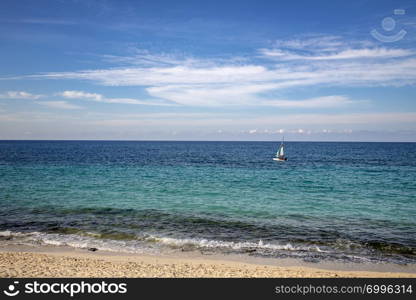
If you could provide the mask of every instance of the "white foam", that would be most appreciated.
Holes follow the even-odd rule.
[[[0,231],[0,236],[7,237],[24,237],[36,235],[41,233],[38,232],[30,232],[26,233],[18,232],[14,232],[7,230],[3,231]]]
[[[4,231],[0,231],[0,236],[5,237],[10,237],[12,234],[12,232],[8,230]]]
[[[11,243],[24,244],[28,244],[60,246],[65,246],[84,249],[91,248],[96,248],[100,250],[116,252],[135,253],[144,253],[145,251],[144,247],[137,241],[126,241],[103,239],[98,239],[90,235],[88,236],[84,236],[72,234],[59,234],[49,233],[33,232],[23,233],[19,232],[1,231],[0,235],[5,236],[10,236],[16,238],[9,242]]]
[[[218,240],[198,239],[186,239],[188,238],[181,239],[166,237],[149,236],[147,239],[162,243],[167,245],[179,247],[190,245],[192,245],[203,248],[226,248],[234,250],[255,249],[277,250],[294,251],[307,251],[328,252],[323,250],[316,246],[295,246],[290,243],[282,244],[273,244],[265,243],[260,239],[258,243],[250,242],[231,242]]]
[[[328,252],[316,246],[296,246],[290,243],[280,244],[264,243],[261,239],[257,242],[238,242],[192,238],[176,238],[151,235],[147,235],[144,239],[132,240],[121,240],[99,239],[100,234],[90,232],[86,235],[45,233],[37,232],[31,232],[25,233],[6,231],[1,231],[0,236],[16,237],[16,242],[20,242],[59,246],[66,246],[85,249],[90,248],[96,248],[100,250],[106,251],[130,253],[135,253],[154,252],[155,248],[151,246],[157,244],[175,248],[190,246],[197,248],[208,249],[250,250],[288,251],[295,252]]]
[[[341,254],[334,248],[323,249],[315,245],[296,245],[289,243],[280,244],[276,243],[266,243],[261,240],[257,242],[238,242],[192,238],[177,238],[152,235],[149,234],[144,237],[139,237],[135,240],[119,240],[105,239],[97,238],[102,235],[92,232],[82,235],[35,232],[15,232],[8,230],[0,231],[0,237],[10,237],[12,238],[1,242],[10,245],[41,245],[64,246],[83,249],[94,248],[104,251],[114,252],[144,254],[154,254],[163,251],[175,251],[174,248],[180,248],[190,246],[196,249],[214,249],[222,250],[227,249],[236,251],[255,250],[259,253],[268,252],[282,253],[282,251],[290,252],[290,256],[297,257],[304,257],[308,255],[308,252],[323,253],[328,253],[329,256],[336,257]],[[364,262],[372,260],[352,253],[343,253],[343,257]]]

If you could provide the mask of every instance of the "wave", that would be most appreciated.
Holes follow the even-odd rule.
[[[261,239],[257,243],[251,242],[238,242],[215,240],[192,238],[176,238],[151,235],[145,235],[141,237],[120,240],[114,239],[110,239],[111,235],[91,232],[82,232],[82,234],[75,234],[71,233],[67,234],[45,233],[39,232],[14,232],[7,230],[5,231],[0,231],[0,237],[16,238],[15,242],[35,242],[39,244],[62,246],[68,246],[76,248],[89,248],[93,247],[101,250],[131,252],[136,252],[139,247],[143,248],[143,243],[152,244],[158,244],[174,248],[193,247],[196,249],[220,249],[243,250],[273,250],[296,251],[306,251],[319,252],[323,253],[327,251],[321,249],[317,246],[295,246],[290,243],[282,244],[278,244],[264,243]]]
[[[204,248],[215,249],[222,248],[236,250],[274,250],[297,251],[305,251],[322,252],[328,252],[323,250],[322,250],[317,246],[295,246],[290,243],[282,244],[278,244],[264,243],[261,239],[257,243],[251,242],[235,242],[216,240],[189,238],[182,239],[167,237],[149,237],[148,240],[153,240],[160,243],[174,247],[195,246],[199,248]]]
[[[324,259],[336,259],[336,253],[331,250],[324,249],[315,245],[298,245],[291,243],[266,243],[261,240],[257,242],[244,241],[238,242],[230,241],[214,240],[199,238],[178,238],[150,235],[137,236],[137,239],[119,240],[105,238],[100,234],[92,232],[84,232],[80,234],[45,233],[41,232],[14,232],[8,230],[4,231],[0,231],[0,239],[14,245],[36,245],[65,246],[74,248],[85,249],[90,249],[92,248],[103,251],[138,254],[150,254],[180,251],[200,251],[204,253],[209,251],[226,254],[231,253],[239,253],[262,256],[273,257],[294,257],[309,261],[316,261]],[[354,255],[346,255],[342,254],[342,259],[359,262],[369,261],[367,258]]]
[[[66,246],[74,248],[87,249],[93,248],[104,251],[131,253],[142,253],[146,250],[150,250],[150,248],[146,249],[139,244],[137,240],[117,240],[105,238],[101,238],[100,234],[92,232],[84,232],[82,235],[78,234],[61,234],[37,232],[12,232],[7,230],[5,231],[0,231],[0,240],[3,240],[3,244],[34,245],[43,245],[62,246]]]
[[[0,241],[4,244],[9,244],[65,246],[74,248],[87,249],[93,248],[103,251],[142,254],[150,254],[180,251],[194,251],[229,254],[227,253],[235,253],[280,258],[292,257],[309,261],[332,260],[338,260],[360,262],[366,262],[370,261],[377,262],[415,263],[414,249],[401,249],[398,245],[362,244],[340,239],[334,242],[317,244],[313,243],[280,241],[265,242],[261,239],[254,241],[245,240],[239,241],[230,241],[217,239],[176,237],[142,233],[138,235],[119,233],[100,233],[70,228],[62,228],[57,233],[32,231],[28,232],[21,232],[8,230],[0,231]],[[380,250],[391,250],[381,255]]]

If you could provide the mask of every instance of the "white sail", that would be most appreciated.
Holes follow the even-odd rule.
[[[284,155],[284,140],[283,140],[278,149],[277,154],[276,152],[276,157],[273,158],[273,160],[278,161],[286,161],[287,159]]]
[[[282,144],[279,149],[279,150],[277,154],[278,157],[283,157],[284,155],[284,145]]]

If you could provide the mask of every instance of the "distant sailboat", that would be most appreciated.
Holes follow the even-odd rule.
[[[273,160],[278,161],[286,161],[287,159],[287,157],[285,157],[284,152],[284,138],[277,152],[275,158],[274,156]]]

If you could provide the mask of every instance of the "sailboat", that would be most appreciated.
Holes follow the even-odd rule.
[[[280,145],[275,157],[274,156],[273,160],[278,161],[287,161],[287,157],[285,157],[284,152],[284,140],[283,138],[281,145]]]

